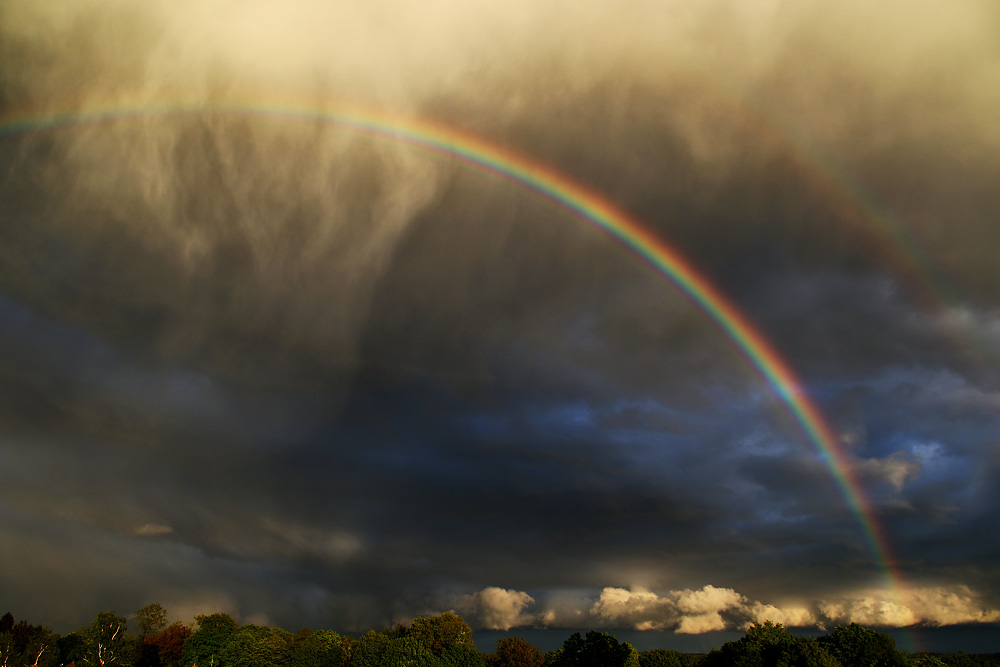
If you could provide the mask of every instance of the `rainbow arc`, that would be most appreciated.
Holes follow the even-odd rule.
[[[112,122],[155,115],[168,116],[206,112],[285,120],[329,123],[383,140],[398,142],[435,154],[512,183],[547,200],[607,234],[642,259],[707,315],[778,397],[822,459],[861,528],[869,552],[882,571],[887,588],[899,600],[905,587],[868,499],[835,432],[788,363],[749,319],[682,255],[648,227],[609,200],[552,167],[529,156],[470,133],[440,123],[351,106],[324,107],[283,103],[273,106],[244,102],[211,105],[177,104],[106,107],[89,111],[0,117],[0,137],[89,124]]]

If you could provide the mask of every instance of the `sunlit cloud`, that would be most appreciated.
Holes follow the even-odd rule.
[[[818,606],[822,615],[832,623],[846,623],[855,622],[861,624],[894,627],[902,627],[919,623],[932,626],[943,626],[970,623],[992,623],[1000,619],[1000,609],[986,607],[981,596],[966,586],[940,587],[919,587],[905,591],[900,598],[879,590],[859,592],[849,597],[820,602]]]
[[[158,523],[147,523],[135,529],[135,534],[142,536],[156,536],[167,535],[173,532],[173,530],[169,525]]]
[[[530,625],[534,622],[534,617],[524,611],[535,604],[535,600],[527,593],[495,587],[487,587],[479,592],[454,599],[455,608],[465,614],[480,627],[493,630],[503,630]]]
[[[679,634],[699,634],[724,630],[744,630],[752,624],[769,621],[793,628],[826,628],[834,625],[854,623],[878,627],[904,627],[917,624],[940,626],[967,623],[993,623],[1000,617],[1000,610],[984,608],[982,598],[966,586],[916,588],[897,595],[883,590],[861,591],[832,600],[817,600],[810,605],[801,603],[775,604],[751,599],[732,589],[706,585],[700,589],[672,591],[662,595],[643,588],[630,589],[606,587],[588,608],[581,599],[575,613],[568,613],[565,602],[561,611],[543,609],[536,618],[546,627],[577,627],[588,622],[609,628],[628,628],[638,630],[670,630]]]
[[[862,477],[872,480],[877,480],[889,485],[894,491],[898,492],[902,490],[905,483],[918,477],[921,470],[921,463],[906,452],[895,452],[889,456],[881,458],[870,458],[859,461],[855,464],[855,468]]]

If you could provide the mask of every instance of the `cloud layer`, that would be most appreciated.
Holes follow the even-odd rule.
[[[670,630],[679,634],[697,634],[726,630],[744,630],[752,624],[770,621],[791,628],[823,628],[854,623],[887,628],[896,628],[916,625],[936,627],[972,623],[993,623],[1000,619],[1000,609],[985,608],[981,597],[965,586],[950,589],[946,587],[913,588],[899,594],[879,589],[857,591],[831,600],[821,600],[805,605],[798,603],[776,605],[750,599],[732,589],[705,585],[701,589],[670,591],[662,595],[640,587],[630,588],[605,587],[595,600],[581,599],[574,609],[560,603],[549,607],[543,605],[530,615],[523,612],[536,601],[525,593],[490,587],[475,594],[455,599],[456,608],[480,621],[482,628],[507,630],[527,626],[562,628],[596,627],[643,630]]]
[[[799,627],[856,621],[889,626],[998,623],[1000,292],[996,269],[1000,175],[1000,17],[993,2],[704,2],[631,0],[580,4],[440,0],[404,8],[395,2],[253,1],[0,0],[0,569],[0,594],[16,616],[69,631],[112,607],[123,613],[155,600],[182,618],[217,609],[284,625],[364,630],[435,609],[460,608],[482,628],[621,626],[699,634],[767,618]],[[872,585],[885,573],[825,454],[815,450],[782,401],[698,306],[635,255],[553,202],[499,177],[408,143],[320,119],[353,104],[457,129],[532,157],[623,207],[713,283],[772,343],[841,439],[843,463],[892,558],[900,596]]]

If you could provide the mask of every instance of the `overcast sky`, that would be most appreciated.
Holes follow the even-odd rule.
[[[693,634],[741,627],[766,618],[804,629],[854,621],[888,627],[1000,623],[1000,166],[1000,15],[995,2],[728,1],[434,2],[1,0],[0,22],[0,603],[21,618],[69,632],[108,608],[124,613],[158,601],[176,621],[220,610],[246,621],[358,631],[453,608],[478,628],[628,628]],[[895,593],[827,464],[784,404],[711,319],[639,258],[591,226],[522,187],[402,142],[373,138],[334,123],[221,110],[236,100],[260,107],[330,109],[352,103],[453,127],[540,160],[634,215],[702,272],[772,343],[830,422],[899,571]],[[141,113],[33,131],[20,120],[123,108]],[[183,100],[186,113],[150,112]]]

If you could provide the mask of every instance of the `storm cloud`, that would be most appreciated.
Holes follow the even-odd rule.
[[[600,626],[696,633],[739,628],[767,618],[800,628],[855,621],[891,627],[998,622],[1000,286],[996,269],[1000,200],[1000,14],[991,2],[646,2],[368,2],[129,2],[1,0],[0,9],[0,563],[0,595],[17,617],[71,631],[107,607],[123,613],[159,601],[180,621],[212,610],[279,625],[364,630],[451,608],[483,628]],[[537,160],[629,212],[714,284],[773,345],[827,418],[893,562],[879,562],[825,454],[816,450],[784,403],[707,314],[633,252],[529,188],[410,142],[333,122],[332,111],[363,108],[464,133]],[[899,592],[879,587],[891,565]]]

